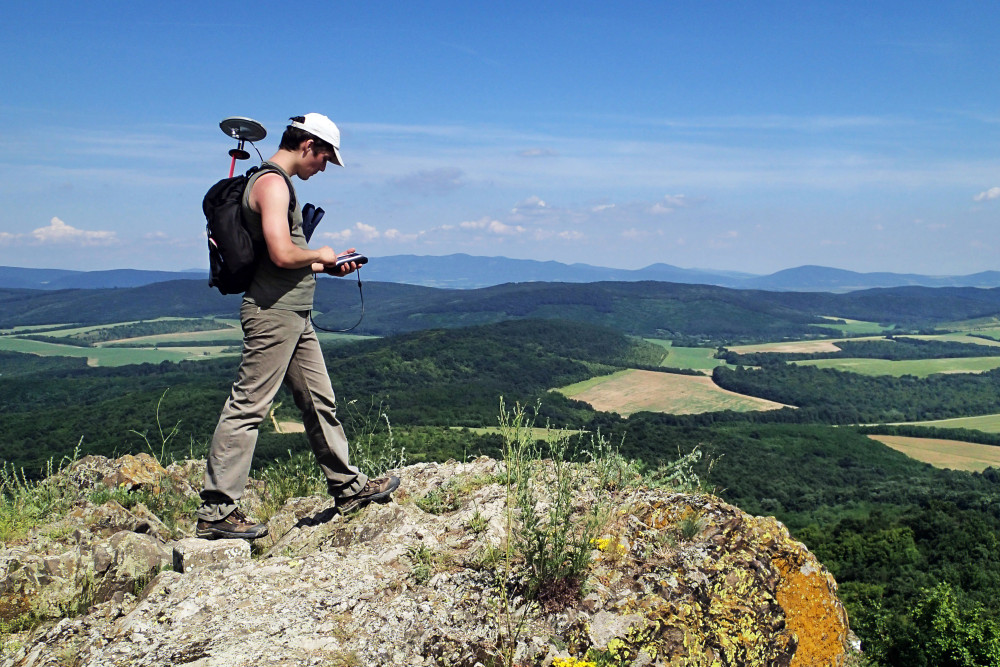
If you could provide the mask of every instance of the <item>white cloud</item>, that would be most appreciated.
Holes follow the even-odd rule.
[[[0,232],[0,245],[7,245],[12,243],[22,237],[22,235],[5,232]]]
[[[393,228],[385,231],[382,236],[385,240],[401,242],[408,242],[416,240],[419,234],[406,234],[397,229]]]
[[[68,225],[57,217],[52,217],[49,226],[38,228],[32,231],[31,235],[37,242],[45,244],[49,243],[62,244],[72,243],[87,246],[115,244],[118,240],[115,233],[111,231],[93,231],[81,230]]]
[[[379,239],[397,242],[415,241],[421,233],[411,234],[404,233],[394,227],[380,232],[375,226],[357,221],[353,227],[335,232],[327,232],[320,235],[322,239],[341,244],[356,241],[367,242]]]
[[[499,235],[514,235],[523,233],[526,229],[519,225],[507,225],[497,220],[493,220],[488,224],[488,229],[491,233]]]
[[[366,240],[371,240],[379,238],[381,234],[376,227],[360,222],[356,222],[354,228],[358,233],[361,239]]]
[[[512,210],[512,213],[518,214],[521,213],[530,213],[534,211],[540,211],[548,208],[546,202],[537,196],[532,196],[517,203]]]
[[[989,189],[978,194],[974,197],[974,201],[978,202],[1000,198],[1000,187],[993,187]]]
[[[678,208],[682,208],[690,206],[690,201],[682,193],[677,195],[667,195],[661,200],[655,203],[650,207],[649,211],[654,214],[665,214],[670,213]]]
[[[334,241],[345,242],[353,238],[359,239],[363,241],[368,241],[379,238],[381,235],[375,227],[361,222],[356,222],[353,228],[344,229],[337,232],[327,232],[320,235],[321,238]]]
[[[349,241],[352,235],[352,231],[349,229],[345,229],[337,232],[326,232],[320,235],[321,238],[335,242],[345,242]]]
[[[467,230],[477,230],[484,229],[491,233],[499,235],[510,235],[523,233],[526,229],[519,225],[509,225],[495,219],[492,219],[487,216],[475,221],[465,221],[460,223],[459,228]]]

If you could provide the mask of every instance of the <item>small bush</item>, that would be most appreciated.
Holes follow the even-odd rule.
[[[569,588],[578,593],[591,558],[593,540],[598,537],[610,514],[610,500],[597,489],[590,489],[599,495],[582,514],[576,512],[577,501],[592,479],[583,466],[571,462],[576,453],[570,446],[570,436],[565,433],[553,433],[546,442],[550,461],[542,462],[540,446],[533,436],[532,424],[520,405],[508,414],[501,403],[500,429],[504,439],[504,459],[507,467],[508,505],[508,537],[525,569],[528,597],[543,602],[568,601]],[[516,513],[517,526],[512,525]]]
[[[434,489],[416,501],[416,505],[425,512],[436,515],[440,515],[449,512],[456,511],[460,506],[456,490],[445,484],[442,488]]]

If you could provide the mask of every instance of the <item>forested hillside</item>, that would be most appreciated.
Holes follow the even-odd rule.
[[[325,351],[339,402],[383,403],[396,423],[410,425],[482,426],[495,424],[499,395],[513,400],[531,404],[553,387],[633,365],[657,364],[665,353],[661,347],[609,330],[571,322],[545,321],[520,321],[456,330],[435,330],[330,348]],[[168,432],[179,421],[179,430],[167,449],[181,456],[205,448],[237,370],[238,358],[89,369],[82,361],[48,361],[25,372],[38,357],[6,353],[0,359],[0,459],[27,469],[29,474],[38,474],[47,460],[71,454],[82,437],[83,451],[111,455],[146,449],[140,432],[159,448],[161,440],[156,421],[158,403],[162,425]],[[261,449],[265,457],[284,454],[288,445],[272,451],[267,435]],[[278,399],[290,416],[296,414],[291,398],[282,394]]]
[[[325,354],[352,441],[364,441],[377,427],[414,461],[499,454],[497,435],[462,428],[495,426],[500,396],[533,408],[540,402],[537,422],[583,430],[581,447],[597,432],[651,469],[697,447],[703,454],[701,474],[722,497],[754,513],[777,515],[831,568],[875,665],[921,665],[927,643],[957,636],[981,649],[1000,636],[1000,603],[993,594],[1000,583],[1000,472],[947,472],[916,462],[866,437],[862,424],[999,413],[1000,371],[914,376],[869,375],[797,365],[788,360],[824,357],[903,360],[993,355],[997,347],[894,335],[893,339],[839,342],[840,353],[725,355],[734,368],[716,367],[713,378],[720,387],[796,407],[766,412],[715,412],[687,415],[638,413],[625,420],[549,390],[624,368],[656,368],[669,348],[631,337],[637,334],[703,344],[820,336],[829,315],[864,319],[914,331],[956,319],[995,318],[998,290],[880,290],[844,295],[763,293],[661,283],[562,285],[528,284],[464,291],[371,283],[366,286],[366,329],[394,336],[326,347]],[[238,363],[235,357],[108,368],[87,366],[85,360],[0,353],[0,460],[32,476],[73,451],[111,455],[150,450],[159,456],[203,456]],[[234,316],[238,299],[221,297],[200,282],[182,282],[136,289],[45,292],[7,290],[0,293],[1,326],[97,321],[122,323],[170,315],[179,317]],[[323,280],[317,302],[318,322],[337,327],[354,322],[360,306],[354,281]],[[308,448],[301,434],[278,434],[269,419],[263,425],[255,463],[260,466]],[[147,331],[144,323],[101,333],[68,334],[81,340]],[[277,421],[297,416],[290,397],[282,392],[276,402]],[[976,640],[939,625],[945,616],[978,633]],[[934,436],[965,437],[965,432],[935,431]],[[996,434],[980,433],[982,442],[996,442]]]
[[[612,283],[514,283],[474,290],[452,290],[373,282],[364,284],[365,318],[356,333],[387,335],[430,328],[454,328],[513,319],[554,317],[602,325],[636,335],[726,343],[808,337],[831,333],[813,325],[830,323],[828,316],[888,323],[904,330],[914,330],[956,320],[991,316],[1000,311],[1000,289],[954,288],[898,288],[869,290],[845,294],[772,292],[658,282]],[[62,323],[107,323],[171,317],[236,316],[239,296],[222,297],[202,281],[181,280],[125,289],[69,290],[0,290],[0,327]],[[343,328],[355,323],[362,309],[357,284],[351,279],[323,279],[319,283],[316,299],[317,323],[328,328]]]
[[[798,421],[815,421],[833,424],[850,424],[943,419],[953,417],[989,414],[998,410],[997,398],[1000,393],[1000,370],[977,374],[936,374],[926,378],[861,375],[842,371],[789,364],[772,364],[759,368],[715,368],[713,378],[720,387],[740,393],[796,406],[799,414],[783,418]]]

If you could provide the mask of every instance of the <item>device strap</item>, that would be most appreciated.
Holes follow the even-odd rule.
[[[328,329],[318,325],[315,321],[311,309],[310,312],[310,319],[314,327],[315,328],[328,333],[346,333],[351,331],[360,325],[364,317],[365,311],[364,299],[361,279],[360,274],[361,268],[356,269],[359,292],[361,304],[361,313],[358,321],[350,327],[345,329]]]

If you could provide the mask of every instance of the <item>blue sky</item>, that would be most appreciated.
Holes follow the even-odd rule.
[[[201,199],[208,186],[228,174],[230,142],[217,126],[228,115],[255,117],[270,131],[257,148],[270,157],[289,116],[318,110],[340,125],[345,169],[332,168],[298,187],[299,197],[328,211],[313,240],[378,256],[463,253],[637,268],[656,263],[763,274],[808,263],[862,271],[962,274],[1000,269],[1000,61],[995,54],[1000,2],[432,2],[420,3],[356,2],[240,3],[41,2],[5,7],[0,41],[0,265],[94,270],[112,268],[185,269],[207,267]]]

